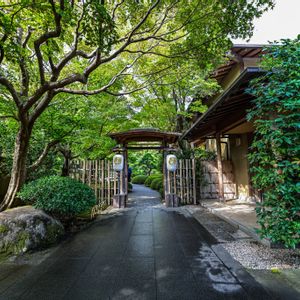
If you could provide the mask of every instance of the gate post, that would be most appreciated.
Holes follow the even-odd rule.
[[[166,148],[164,148],[164,165],[163,169],[164,173],[164,189],[165,201],[166,207],[178,207],[179,205],[179,198],[177,194],[171,193],[170,186],[171,188],[170,176],[169,172],[170,173],[167,168],[167,157],[168,153]]]
[[[128,155],[126,145],[122,145],[125,146],[121,149],[116,149],[122,153],[124,161],[123,162],[123,169],[119,172],[118,176],[119,180],[119,194],[115,194],[113,197],[113,207],[116,208],[125,208],[127,204],[128,192]]]

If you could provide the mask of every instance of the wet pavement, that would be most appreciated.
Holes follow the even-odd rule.
[[[63,244],[50,256],[40,264],[19,272],[14,276],[0,277],[0,299],[43,299],[160,299],[164,300],[171,299],[256,299],[271,299],[262,287],[237,263],[230,256],[216,240],[193,218],[175,209],[166,209],[161,204],[158,193],[142,186],[134,185],[134,191],[130,196],[127,209],[111,211],[105,218],[101,218],[90,227]]]

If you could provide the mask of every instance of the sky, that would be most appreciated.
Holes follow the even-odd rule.
[[[253,36],[250,41],[242,40],[241,39],[232,41],[236,44],[240,43],[261,44],[266,44],[271,41],[279,40],[283,38],[296,38],[297,35],[300,34],[300,0],[276,0],[274,9],[267,12],[262,15],[261,18],[255,20],[254,23],[255,27]]]

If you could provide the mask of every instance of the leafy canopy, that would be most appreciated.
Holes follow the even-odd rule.
[[[30,153],[35,152],[27,165],[32,164],[44,147],[33,145],[48,145],[57,140],[73,147],[76,152],[92,157],[105,155],[107,149],[111,142],[101,137],[101,142],[95,142],[95,137],[101,132],[105,133],[134,125],[143,126],[143,118],[148,125],[154,116],[159,128],[165,128],[170,124],[174,124],[178,115],[183,115],[185,104],[174,105],[171,92],[183,89],[188,96],[179,98],[181,102],[190,101],[193,93],[205,88],[203,77],[208,69],[218,62],[230,45],[230,37],[248,37],[252,34],[254,17],[258,17],[273,5],[273,0],[200,0],[178,1],[169,0],[143,1],[130,0],[122,1],[101,1],[97,0],[77,1],[55,0],[39,1],[22,0],[16,1],[0,1],[0,128],[9,125],[11,137],[18,137],[18,130],[23,130],[17,143],[24,143],[23,152],[4,150],[14,154],[14,170],[26,168],[16,162],[26,161],[28,149],[27,145],[31,137],[36,143],[31,140]],[[125,96],[133,92],[138,92],[147,87],[152,87],[145,102],[135,103],[132,99],[126,115],[126,102],[118,107],[118,102],[129,100]],[[78,105],[74,97],[68,95],[93,96],[92,100],[80,99]],[[132,111],[141,112],[140,117],[135,118],[133,123],[129,122]],[[161,106],[156,115],[153,109],[157,102]],[[163,85],[167,86],[154,97],[154,93]],[[1,139],[0,144],[5,145],[7,139],[0,134]],[[168,88],[174,81],[179,83],[173,88]],[[113,120],[113,112],[120,117]],[[189,91],[185,90],[189,86],[194,87]],[[105,96],[122,97],[114,99]],[[164,110],[166,117],[160,114]],[[90,149],[95,152],[88,154]],[[198,72],[200,67],[204,72]]]

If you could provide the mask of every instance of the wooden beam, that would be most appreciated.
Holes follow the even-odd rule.
[[[130,150],[163,150],[167,149],[163,146],[127,146],[127,148],[125,149]]]
[[[217,133],[216,135],[216,139],[217,157],[217,163],[218,173],[219,191],[219,199],[220,201],[224,201],[224,192],[223,173],[222,159],[221,150],[221,142],[220,133]]]
[[[125,206],[126,206],[128,191],[128,158],[127,145],[125,144],[123,145],[125,149],[123,153],[124,159],[124,189],[123,189],[125,196]]]
[[[164,196],[166,200],[167,194],[169,194],[168,185],[168,173],[167,169],[166,162],[167,151],[165,149],[163,152],[163,170],[164,186]]]
[[[229,125],[224,127],[222,131],[225,133],[228,131],[229,131],[234,128],[246,122],[247,122],[246,117],[244,117],[239,120]]]

